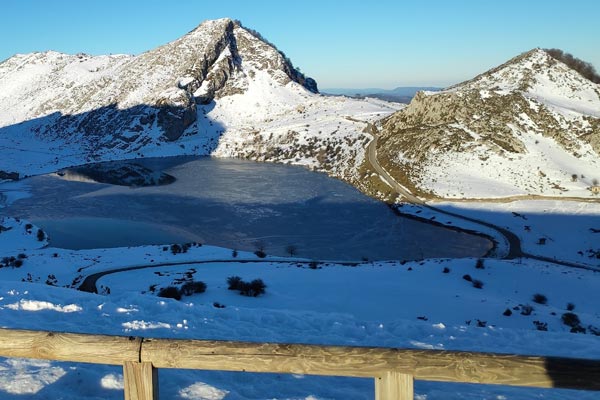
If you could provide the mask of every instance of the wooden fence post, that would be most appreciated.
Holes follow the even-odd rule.
[[[413,383],[414,379],[412,375],[404,374],[393,371],[387,371],[387,372],[375,378],[375,400],[414,400],[414,385]]]
[[[152,363],[148,362],[132,362],[126,361],[123,366],[124,372],[124,396],[125,400],[158,400],[158,370],[152,366]]]

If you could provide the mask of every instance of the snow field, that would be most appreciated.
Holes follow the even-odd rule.
[[[504,262],[486,260],[484,270],[474,269],[475,260],[433,260],[423,264],[379,264],[359,267],[327,266],[317,270],[265,263],[260,265],[238,265],[214,264],[160,268],[107,276],[98,283],[111,287],[111,295],[101,296],[40,284],[5,281],[0,282],[0,316],[3,327],[157,337],[280,342],[468,350],[599,358],[599,349],[597,336],[565,333],[560,324],[550,319],[550,311],[561,311],[564,301],[575,301],[577,313],[585,323],[600,319],[595,304],[589,301],[594,292],[593,272],[585,271],[559,271],[542,265],[522,266]],[[317,378],[308,376],[160,370],[161,398],[194,398],[261,399],[265,398],[292,399],[372,398],[372,381],[363,379]],[[118,368],[23,360],[7,360],[0,363],[0,392],[22,396],[34,392],[45,397],[80,398],[121,398],[122,373]],[[541,392],[560,399],[575,395],[570,391],[544,391],[468,385],[445,385],[417,382],[416,390],[421,399],[504,396],[508,398],[537,398]],[[208,285],[207,292],[177,301],[140,293],[148,283],[166,285],[191,268],[195,268],[194,278],[204,280]],[[235,273],[246,279],[261,277],[268,286],[264,297],[247,298],[225,289],[225,277]],[[548,306],[535,305],[534,315],[504,317],[500,313],[505,307],[528,300],[533,290],[546,291],[559,284],[561,289],[549,296]],[[466,272],[487,282],[483,289],[474,289],[459,276]],[[530,324],[534,318],[549,322],[550,332],[537,331]],[[477,327],[473,318],[488,319],[486,328]],[[593,393],[577,392],[578,398],[595,398]],[[220,301],[226,308],[214,308],[213,301]],[[443,267],[450,267],[450,273],[442,274]],[[472,322],[468,324],[464,320],[468,314]]]
[[[600,267],[600,259],[596,254],[600,249],[600,203],[551,200],[523,200],[503,203],[475,202],[447,202],[431,203],[435,207],[489,222],[508,229],[520,238],[523,250],[531,254],[549,257],[595,267]],[[483,231],[476,225],[443,215],[437,217],[438,222],[453,221],[453,225]],[[416,207],[404,207],[400,210],[415,214],[420,208]],[[420,216],[435,215],[428,211],[421,209],[422,213],[416,214]]]

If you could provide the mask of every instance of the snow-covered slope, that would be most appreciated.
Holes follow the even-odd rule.
[[[0,249],[0,259],[24,252],[23,265],[0,268],[0,319],[4,328],[31,329],[157,337],[353,345],[549,355],[598,359],[600,355],[597,273],[535,262],[463,259],[365,263],[355,267],[320,263],[315,269],[294,259],[276,263],[274,258],[260,259],[253,254],[239,252],[235,258],[231,250],[209,246],[192,246],[186,253],[172,254],[168,245],[74,251],[54,248],[39,249],[37,241],[30,241],[19,249]],[[222,399],[366,399],[374,397],[372,380],[292,375],[238,374],[200,371],[160,370],[161,398]],[[5,398],[64,398],[122,398],[123,377],[121,368],[4,358],[0,362],[0,397]],[[548,391],[491,386],[444,384],[417,381],[416,398],[429,400],[475,398],[534,399],[548,396],[553,399],[597,399],[596,392]],[[185,297],[180,301],[156,297],[159,288],[192,280],[206,282],[206,292]],[[227,289],[226,279],[235,274],[246,280],[260,278],[267,284],[265,295],[247,298]],[[73,290],[90,274],[131,265],[148,265],[152,268],[106,275],[97,284],[102,296]],[[570,308],[578,316],[580,333],[574,333],[561,319]],[[13,234],[21,234],[22,226],[8,218],[1,225],[14,227]],[[483,283],[480,289],[464,278],[466,274]],[[179,262],[178,266],[155,266],[166,262]],[[22,243],[17,235],[2,239]]]
[[[393,106],[381,101],[325,97],[317,94],[316,82],[299,72],[283,54],[258,34],[229,19],[206,21],[182,38],[137,56],[117,55],[92,57],[84,54],[72,55],[51,52],[17,55],[0,64],[0,148],[4,155],[0,161],[0,179],[51,171],[92,161],[138,157],[147,155],[210,154],[306,164],[344,177],[362,158],[364,143],[369,139],[361,133],[364,125],[354,119],[370,119],[394,112]]]
[[[420,193],[449,198],[472,197],[498,197],[529,194],[584,197],[592,195],[590,189],[600,177],[600,85],[593,83],[543,50],[535,49],[473,79],[440,92],[420,92],[408,107],[387,119],[382,128],[382,138],[379,142],[379,150],[383,163],[392,174],[404,175]]]
[[[16,219],[7,217],[0,217],[0,254],[9,254],[16,258],[20,252],[33,249],[41,248],[48,245],[48,239],[46,234],[41,229],[26,221]]]

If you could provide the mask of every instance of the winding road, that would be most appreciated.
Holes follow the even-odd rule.
[[[186,261],[170,262],[156,263],[118,268],[99,272],[90,275],[85,278],[77,290],[92,293],[98,293],[97,286],[97,281],[104,276],[117,273],[151,268],[190,265],[195,265],[213,263],[243,264],[254,263],[258,263],[263,264],[267,263],[292,264],[309,264],[313,263],[322,264],[332,264],[352,266],[356,266],[360,264],[359,262],[335,261],[298,260],[282,260],[260,259],[217,259],[213,260],[206,260]]]
[[[549,257],[535,255],[525,252],[522,248],[520,238],[515,234],[507,229],[485,221],[451,212],[429,205],[423,200],[415,196],[407,189],[401,185],[379,164],[377,156],[378,129],[372,124],[367,122],[367,127],[365,131],[371,135],[372,139],[367,148],[367,160],[373,170],[377,172],[381,178],[389,184],[397,193],[405,198],[408,202],[419,205],[432,211],[467,221],[493,229],[502,235],[508,244],[508,252],[501,258],[509,260],[521,258],[527,258],[552,263],[569,267],[577,268],[596,271],[600,271],[600,269],[587,265],[564,261]]]

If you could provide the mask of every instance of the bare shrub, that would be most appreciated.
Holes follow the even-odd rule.
[[[561,318],[562,322],[566,325],[573,328],[579,326],[580,324],[580,320],[576,313],[569,312],[568,313],[564,313]]]
[[[544,305],[547,304],[547,298],[545,295],[537,293],[538,294],[534,294],[533,299],[532,297],[533,302]]]
[[[527,316],[531,315],[534,309],[531,305],[523,305],[521,309],[521,315]]]
[[[160,290],[157,297],[170,298],[177,300],[181,300],[181,294],[180,290],[176,287],[172,286],[170,286],[160,289]]]
[[[191,281],[193,282],[188,282],[183,285],[181,289],[182,294],[189,296],[194,294],[203,293],[206,291],[207,286],[204,282],[200,281]]]

